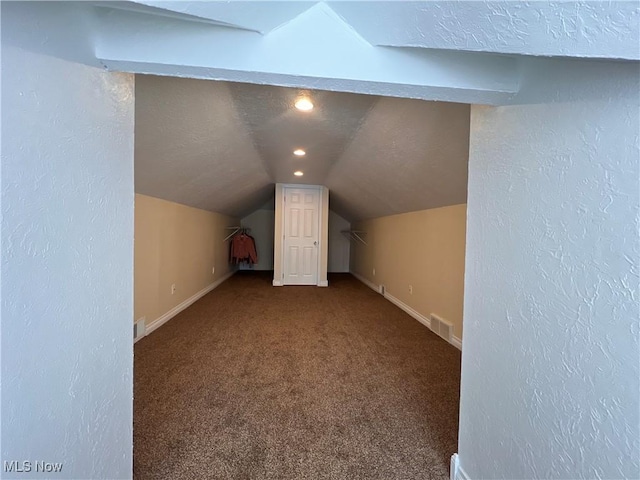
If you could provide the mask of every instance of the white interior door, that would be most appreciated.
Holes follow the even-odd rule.
[[[318,278],[319,226],[320,189],[302,188],[294,188],[286,187],[284,191],[284,285],[316,285]]]

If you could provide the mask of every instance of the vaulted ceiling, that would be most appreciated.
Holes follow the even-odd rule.
[[[551,12],[546,5],[525,9],[499,2],[464,2],[464,8],[454,2],[253,2],[141,2],[121,5],[125,12],[112,8],[102,15],[120,34],[141,26],[142,17],[131,20],[131,9],[148,17],[134,47],[144,52],[147,39],[159,40],[154,29],[173,27],[162,39],[170,53],[188,32],[208,42],[208,55],[192,51],[178,61],[163,49],[143,70],[164,75],[172,70],[189,76],[212,77],[230,82],[138,76],[136,94],[136,191],[194,206],[241,216],[260,206],[272,192],[274,182],[320,184],[330,187],[331,208],[349,219],[363,219],[466,202],[469,125],[469,106],[458,102],[507,103],[517,95],[520,84],[518,54],[560,53],[552,48],[576,48],[593,56],[593,40],[580,44],[567,39],[566,21],[576,14],[569,9]],[[144,53],[129,52],[124,60],[114,61],[113,47],[98,48],[106,66],[133,67]],[[294,72],[301,87],[320,85],[334,91],[278,87],[236,82],[251,81],[249,70],[269,73],[253,81],[291,86],[290,74]],[[309,94],[317,108],[305,114],[292,107],[300,94]],[[363,92],[352,85],[354,80],[367,80],[366,95],[340,92]],[[150,9],[160,9],[166,19],[149,21]],[[338,79],[335,83],[318,82],[328,71]],[[556,42],[550,44],[542,30],[555,31]],[[307,153],[300,159],[291,152],[302,147]],[[305,173],[300,179],[292,174],[298,169]],[[597,15],[599,6],[587,6]]]
[[[139,75],[136,79],[135,175],[137,192],[205,209],[241,217],[261,206],[273,192],[273,183],[298,183],[327,185],[330,190],[331,207],[346,218],[359,219],[462,203],[466,200],[469,118],[469,105],[321,91],[311,91],[280,87]],[[302,94],[311,99],[316,107],[309,113],[294,109],[294,102]],[[301,158],[292,153],[299,147],[307,153]],[[303,171],[304,177],[294,177],[294,171]]]
[[[65,33],[33,47],[63,58],[110,70],[136,74],[136,191],[198,207],[242,216],[267,199],[275,182],[324,184],[330,187],[333,209],[352,220],[465,202],[469,125],[469,104],[499,105],[555,101],[529,77],[529,72],[549,71],[566,58],[639,60],[640,8],[636,1],[511,2],[507,1],[206,1],[130,1],[56,2],[3,2],[3,9],[12,10],[11,39],[28,49],[35,17]],[[292,108],[293,99],[306,91],[318,107],[305,115]],[[308,154],[300,159],[291,155],[294,148],[304,148]],[[305,172],[301,180],[291,175],[296,168]]]

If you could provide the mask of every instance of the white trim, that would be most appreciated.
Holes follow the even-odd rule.
[[[456,480],[457,473],[459,468],[459,457],[457,453],[455,453],[451,456],[450,461],[450,480]]]
[[[349,272],[360,281],[370,288],[378,293],[380,293],[380,287],[372,282],[371,282],[361,275],[357,273],[353,272]]]
[[[282,282],[277,280],[273,280],[272,283],[273,286],[278,287],[282,287],[283,285],[283,283]]]
[[[151,333],[182,311],[213,290],[236,273],[237,270],[234,269],[202,290],[198,292],[150,323],[146,327],[145,336]]]
[[[387,292],[385,292],[382,296],[397,306],[411,316],[430,329],[430,318],[424,316]],[[380,294],[380,287],[359,274],[354,272],[350,272],[353,276],[370,288]],[[462,349],[462,340],[456,336],[452,335],[451,341],[449,343],[460,350]]]
[[[454,453],[451,458],[450,476],[450,480],[470,480],[470,478],[462,468],[460,465],[459,456],[457,453]]]
[[[321,185],[293,184],[282,184],[282,228],[283,234],[282,241],[281,256],[283,279],[276,285],[276,280],[272,281],[274,286],[295,285],[328,286],[328,281],[326,285],[322,285],[320,280],[321,260],[322,242],[321,238],[323,222],[322,223],[323,211],[323,196],[325,188]],[[303,284],[285,283],[285,278],[287,274],[286,268],[285,251],[287,224],[289,217],[286,213],[287,209],[286,200],[288,190],[296,190],[298,189],[314,190],[318,192],[318,202],[317,207],[318,221],[317,230],[318,238],[316,247],[317,253],[316,283]],[[327,223],[328,221],[328,211],[327,213]]]
[[[458,466],[457,475],[456,480],[471,480],[469,476],[466,473],[461,466]]]
[[[290,188],[296,188],[311,189],[315,189],[323,187],[321,186],[323,185],[305,184],[295,184],[283,183],[279,185],[282,185],[283,187]]]
[[[328,281],[320,281],[317,286],[320,287],[328,287]]]
[[[318,186],[318,200],[317,239],[316,249],[317,255],[316,280],[316,285],[319,287],[328,287],[328,281],[323,282],[320,277],[320,273],[322,269],[322,251],[323,241],[322,237],[323,225],[323,220],[324,190],[322,186]],[[327,283],[325,286],[323,283]]]
[[[137,323],[138,324],[142,325],[142,332],[138,332],[138,336],[134,338],[134,344],[146,335],[147,331],[146,326],[146,317],[144,316],[139,318],[135,323],[134,321],[134,327]]]
[[[421,314],[398,299],[387,292],[385,292],[384,297],[414,318],[427,327],[430,328],[430,319],[426,317]]]

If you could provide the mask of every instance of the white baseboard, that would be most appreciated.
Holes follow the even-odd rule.
[[[284,286],[284,283],[282,281],[276,280],[274,279],[272,282],[272,286],[276,287],[280,287]],[[321,281],[316,285],[319,287],[328,287],[328,281]]]
[[[147,325],[145,332],[145,336],[151,333],[182,311],[213,290],[237,272],[238,271],[234,269],[202,290],[198,292]]]
[[[380,287],[372,282],[371,282],[361,275],[354,272],[349,272],[360,281],[370,288],[378,293],[380,293]]]
[[[387,292],[385,292],[384,297],[391,302],[424,325],[429,328],[431,323],[429,318],[426,317],[404,303]]]
[[[146,318],[147,317],[143,316],[134,322],[134,331],[136,327],[137,324],[138,326],[138,332],[137,330],[138,335],[134,337],[134,344],[146,335]]]
[[[470,480],[470,477],[464,471],[460,465],[459,459],[459,455],[456,453],[452,455],[451,459],[450,476],[450,480]]]
[[[430,318],[424,316],[392,295],[385,291],[383,295],[385,298],[427,327],[430,328]],[[360,281],[378,293],[380,293],[380,287],[372,282],[371,282],[361,275],[354,272],[349,272]],[[450,344],[461,350],[462,348],[462,343],[461,339],[453,335]]]
[[[459,467],[459,457],[457,453],[455,453],[451,456],[450,463],[450,480],[456,480],[456,477],[458,473]]]

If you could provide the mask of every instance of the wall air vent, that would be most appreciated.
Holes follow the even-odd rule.
[[[452,324],[444,320],[435,314],[431,314],[430,319],[430,329],[435,333],[448,342],[451,343],[452,339]]]

